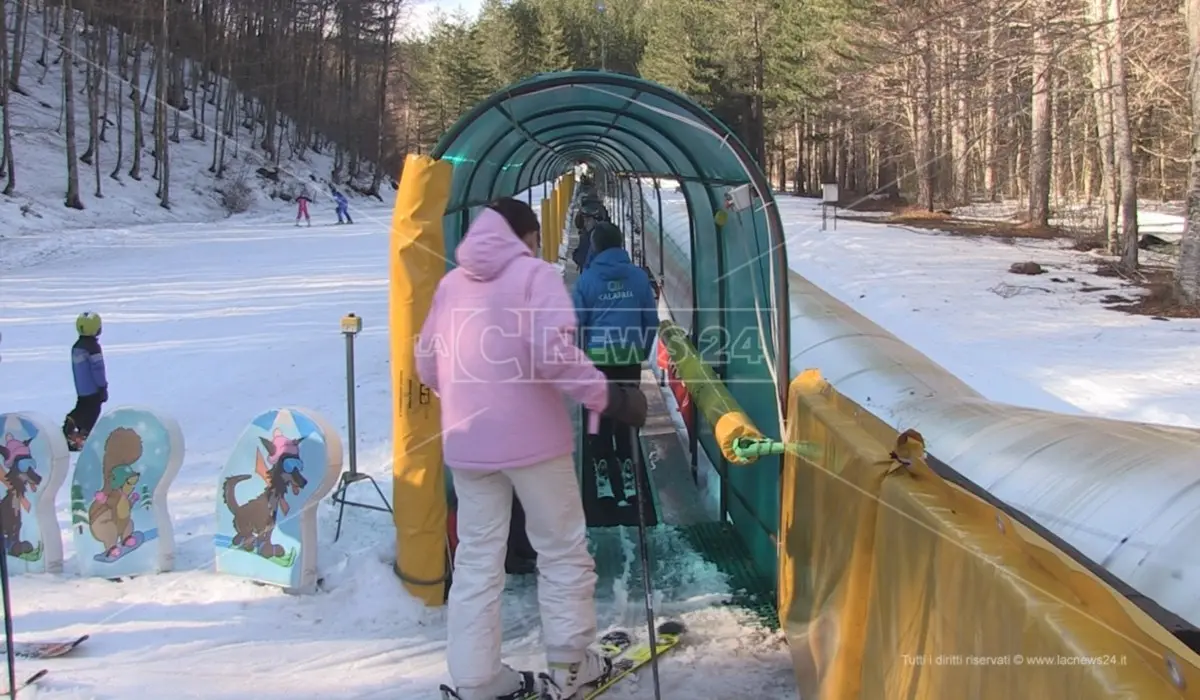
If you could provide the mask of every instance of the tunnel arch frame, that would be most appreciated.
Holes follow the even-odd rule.
[[[785,233],[768,180],[738,136],[700,104],[663,86],[628,75],[598,71],[574,71],[537,75],[492,94],[469,111],[444,133],[430,155],[438,160],[446,157],[483,117],[495,112],[509,122],[510,128],[491,137],[483,148],[484,154],[470,164],[469,182],[473,185],[483,164],[488,162],[487,157],[499,143],[516,133],[522,137],[509,151],[510,160],[527,148],[542,154],[525,190],[569,171],[579,162],[606,163],[596,155],[604,152],[610,169],[618,155],[625,155],[628,167],[620,169],[626,177],[661,177],[704,186],[711,203],[716,198],[712,188],[748,185],[757,197],[751,213],[762,213],[766,230],[761,233],[756,225],[742,232],[759,238],[765,232],[768,246],[757,258],[768,257],[766,268],[772,279],[763,284],[771,323],[770,365],[773,369],[777,409],[785,417],[787,386],[790,376],[789,306],[787,288],[788,270]],[[642,123],[665,141],[675,141],[669,133],[632,111],[637,105],[690,125],[721,141],[717,150],[746,180],[707,178],[685,144],[673,144],[696,170],[695,175],[683,171],[679,164],[654,153],[666,163],[662,172],[655,171],[640,149],[616,142],[638,157],[650,172],[631,172],[636,164],[615,146],[610,154],[600,148],[623,118]],[[566,105],[538,110],[538,119],[581,112],[608,115],[612,122],[587,125],[604,131],[573,135],[561,145],[541,144],[524,126],[530,116],[516,116],[505,106],[519,99],[566,88],[581,88],[601,93],[621,101],[620,107]],[[721,230],[711,219],[716,207],[711,212],[699,213],[684,187],[690,220],[693,258],[693,306],[697,305],[695,270],[697,226],[705,226],[711,240],[720,240]],[[465,231],[470,211],[488,201],[471,201],[469,187],[465,192],[453,190],[445,212],[456,232]],[[637,101],[646,94],[670,105],[668,111]],[[519,189],[526,163],[522,160],[521,171],[512,186]],[[493,177],[487,192],[495,197],[497,177]],[[723,265],[718,272],[722,279],[728,274]],[[612,88],[628,90],[629,94],[613,93]],[[560,127],[569,131],[570,117]],[[641,140],[647,150],[653,150],[648,142]]]

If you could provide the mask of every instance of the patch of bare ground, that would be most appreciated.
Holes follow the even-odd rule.
[[[1174,282],[1173,272],[1170,268],[1159,267],[1155,268],[1147,267],[1131,273],[1116,263],[1105,261],[1097,265],[1096,274],[1105,277],[1121,279],[1126,283],[1145,290],[1144,294],[1135,296],[1131,295],[1109,294],[1102,298],[1102,302],[1110,309],[1134,315],[1141,315],[1164,321],[1173,318],[1200,318],[1200,307],[1188,303],[1182,299]]]
[[[1047,240],[1061,238],[1073,238],[1081,241],[1077,232],[1058,227],[1034,225],[1020,220],[999,220],[964,218],[954,216],[953,212],[946,209],[930,211],[926,208],[913,205],[904,200],[868,199],[849,203],[841,218],[871,223],[897,225],[965,237],[988,237],[1009,241],[1017,239],[1034,239]],[[854,211],[875,213],[886,212],[890,216],[882,217],[853,217]],[[1080,250],[1091,250],[1089,246]]]

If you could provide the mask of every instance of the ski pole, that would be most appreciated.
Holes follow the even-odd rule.
[[[659,676],[656,631],[653,607],[653,591],[651,577],[645,509],[647,502],[644,497],[642,479],[646,477],[641,456],[638,429],[634,426],[629,426],[633,447],[632,454],[638,517],[638,529],[643,581],[645,592],[645,603],[649,641],[650,661],[652,673],[655,700],[661,700],[661,690]]]
[[[15,700],[17,691],[15,668],[15,647],[13,637],[13,629],[11,607],[9,570],[8,565],[8,551],[6,537],[0,537],[0,546],[4,547],[0,554],[0,594],[3,606],[8,683],[8,693],[10,700]]]

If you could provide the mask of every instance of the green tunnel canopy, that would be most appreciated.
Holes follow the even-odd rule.
[[[727,126],[692,100],[661,85],[621,74],[591,70],[537,75],[507,87],[479,104],[447,131],[431,155],[454,164],[453,183],[445,221],[447,250],[452,250],[465,231],[473,211],[497,197],[514,195],[571,171],[583,161],[605,174],[622,178],[620,197],[628,215],[640,207],[642,249],[648,262],[662,277],[664,268],[679,270],[662,289],[675,317],[754,423],[768,435],[780,431],[790,376],[787,279],[788,269],[783,229],[769,184],[743,143]],[[777,468],[728,471],[728,511],[764,571],[774,569],[773,523],[778,522]],[[661,192],[654,187],[658,207],[646,204],[643,177],[678,180],[687,207],[690,242],[664,232]],[[730,213],[723,225],[718,225],[713,214],[725,206],[730,189],[745,186],[754,195],[750,206]],[[698,422],[699,443],[723,475],[725,466],[708,425]],[[629,220],[614,211],[614,221],[625,228]]]

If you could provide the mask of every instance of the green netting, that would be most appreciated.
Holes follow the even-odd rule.
[[[695,102],[660,85],[629,76],[603,72],[582,71],[539,75],[508,87],[477,106],[446,133],[431,155],[454,164],[452,189],[445,224],[447,250],[453,250],[477,209],[492,199],[521,193],[587,163],[607,178],[659,177],[679,181],[687,206],[689,246],[662,244],[659,251],[670,267],[690,269],[690,298],[681,299],[676,289],[667,293],[677,319],[759,429],[779,438],[779,411],[789,375],[787,327],[786,260],[781,223],[766,179],[736,135]],[[712,439],[712,429],[700,420],[702,445],[738,497],[728,499],[729,517],[760,573],[773,579],[776,563],[773,526],[778,522],[778,463],[767,459],[752,467],[727,470]],[[724,208],[730,188],[748,185],[757,195],[751,207],[730,214],[722,226],[713,215]],[[645,233],[644,245],[656,245],[656,234]]]

